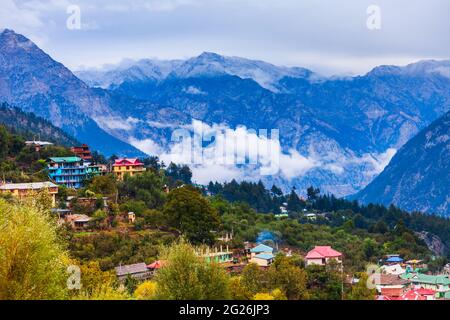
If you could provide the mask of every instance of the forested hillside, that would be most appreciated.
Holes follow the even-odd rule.
[[[32,113],[23,112],[22,110],[3,102],[0,106],[0,123],[7,127],[11,131],[22,136],[23,138],[31,140],[35,139],[38,140],[51,142],[55,144],[69,147],[80,144],[77,140],[69,135],[59,128],[55,127],[52,123]]]

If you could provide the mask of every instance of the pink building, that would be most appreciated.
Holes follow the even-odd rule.
[[[306,260],[306,264],[307,266],[312,265],[326,265],[331,259],[334,260],[340,264],[341,262],[342,264],[342,253],[339,252],[331,248],[331,246],[316,246],[315,248],[308,252],[308,253],[305,258]]]

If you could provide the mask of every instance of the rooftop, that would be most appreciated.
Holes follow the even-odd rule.
[[[71,157],[53,157],[49,158],[49,162],[50,161],[58,163],[62,163],[66,162],[67,163],[78,162],[82,161],[82,159],[78,157],[73,156]]]
[[[139,159],[135,158],[119,158],[121,159],[116,159],[114,164],[113,165],[113,166],[128,165],[143,165],[143,164]]]
[[[435,284],[450,285],[450,279],[448,276],[442,275],[430,275],[422,274],[418,273],[414,274],[409,273],[401,276],[404,279],[409,279],[414,282],[430,284]]]
[[[38,145],[40,146],[53,145],[53,143],[45,141],[38,141],[32,140],[34,141],[25,141],[25,144],[28,145]]]
[[[11,183],[5,184],[0,186],[0,190],[37,190],[47,188],[55,188],[59,187],[55,184],[51,182],[35,182],[33,183]]]
[[[147,266],[147,268],[152,269],[159,269],[165,265],[166,263],[166,261],[164,260],[158,260],[156,261],[151,264]]]
[[[306,257],[307,259],[328,258],[334,258],[341,257],[342,255],[343,254],[331,248],[331,246],[316,246],[316,247],[307,253]]]
[[[397,256],[393,256],[388,258],[387,257],[386,262],[395,262],[393,263],[399,262],[403,262],[403,259]]]
[[[117,276],[122,276],[130,274],[134,274],[139,273],[146,272],[148,271],[147,266],[145,263],[136,263],[138,264],[127,265],[115,267],[115,269]]]
[[[251,249],[250,252],[255,253],[269,252],[273,252],[273,248],[263,244],[259,244],[259,245]]]
[[[409,281],[401,278],[399,276],[391,274],[380,274],[380,277],[377,279],[375,279],[375,284],[384,285],[391,285],[389,286],[398,285],[405,285],[409,283]]]

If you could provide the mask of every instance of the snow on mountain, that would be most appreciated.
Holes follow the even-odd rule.
[[[200,55],[186,60],[157,60],[145,59],[137,61],[126,61],[116,66],[110,66],[103,70],[87,70],[75,72],[77,76],[89,85],[94,87],[109,88],[113,86],[117,86],[125,82],[144,81],[159,81],[171,77],[183,78],[216,76],[221,75],[232,75],[237,76],[243,79],[251,79],[270,91],[279,92],[278,81],[285,77],[302,78],[308,79],[313,73],[307,69],[296,67],[291,68],[276,66],[266,62],[236,57],[227,57],[209,52],[205,52]]]

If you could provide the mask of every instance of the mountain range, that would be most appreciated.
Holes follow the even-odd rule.
[[[235,57],[226,57],[206,52],[197,57],[185,60],[164,61],[147,59],[134,62],[130,61],[107,70],[96,70],[76,72],[78,76],[91,86],[122,97],[126,96],[152,104],[152,107],[135,103],[120,112],[125,119],[144,119],[127,132],[136,139],[158,141],[165,147],[170,141],[170,133],[173,128],[189,125],[194,118],[210,126],[222,125],[233,129],[243,124],[247,129],[274,128],[280,129],[280,138],[283,151],[282,173],[275,177],[262,177],[267,182],[275,182],[288,187],[295,186],[300,190],[311,184],[338,195],[347,195],[358,191],[380,173],[398,149],[422,129],[450,109],[450,61],[423,61],[403,67],[391,66],[379,66],[363,76],[326,78],[304,68],[279,67],[268,63]]]
[[[353,194],[369,184],[387,165],[396,151],[419,132],[450,109],[450,61],[423,61],[403,67],[381,65],[364,75],[351,77],[324,77],[304,68],[275,66],[269,63],[236,57],[228,57],[208,52],[186,60],[153,60],[129,61],[103,69],[72,72],[46,54],[28,39],[10,30],[5,30],[0,36],[0,99],[42,116],[78,139],[105,154],[131,155],[156,154],[166,161],[173,147],[171,137],[174,130],[180,128],[192,128],[200,124],[208,129],[227,128],[250,134],[250,129],[278,129],[281,147],[280,160],[280,173],[273,176],[261,176],[253,168],[199,165],[193,166],[194,180],[205,184],[208,180],[261,179],[267,183],[278,183],[286,192],[294,186],[299,190],[305,190],[307,186],[314,185],[339,196]]]
[[[393,204],[406,210],[440,214],[450,216],[450,112],[448,112],[422,131],[402,147],[382,173],[378,176],[364,189],[352,197],[366,203],[380,203],[386,205]]]

